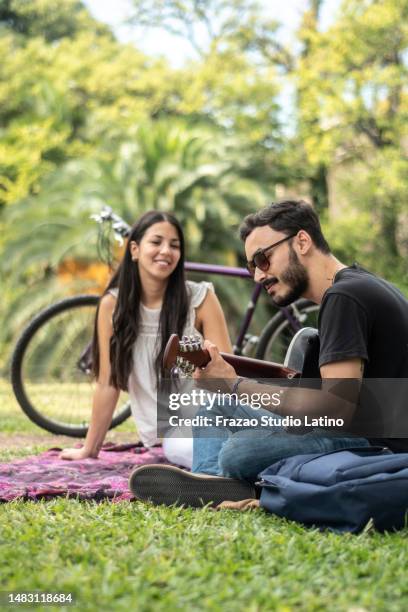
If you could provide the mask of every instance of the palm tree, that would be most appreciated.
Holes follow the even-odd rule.
[[[119,144],[115,151],[101,150],[98,158],[70,161],[44,179],[40,195],[26,199],[10,208],[6,215],[6,230],[3,242],[3,272],[8,279],[8,296],[5,315],[10,320],[6,336],[18,331],[23,320],[30,318],[41,306],[51,302],[57,294],[66,294],[68,288],[62,288],[58,282],[58,271],[67,260],[74,260],[91,264],[97,260],[97,227],[89,217],[107,204],[130,224],[147,209],[159,209],[175,213],[185,228],[189,260],[236,263],[236,253],[241,249],[235,231],[244,214],[264,203],[264,193],[261,186],[252,178],[247,178],[247,165],[240,142],[208,127],[189,127],[184,124],[162,120],[141,125],[128,140]],[[232,310],[240,309],[240,300],[221,284],[221,292],[228,292],[227,300]],[[84,279],[71,285],[70,293],[84,287]]]

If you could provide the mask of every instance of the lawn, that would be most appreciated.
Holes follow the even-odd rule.
[[[16,502],[0,505],[1,591],[22,591],[71,592],[79,610],[134,610],[148,612],[158,610],[263,610],[289,611],[293,610],[404,611],[408,609],[408,529],[398,533],[383,535],[370,531],[358,536],[342,536],[305,529],[261,512],[245,513],[184,510],[175,508],[157,508],[138,503],[83,503],[71,500],[57,499],[51,502],[37,503]],[[40,430],[23,415],[16,404],[7,385],[0,385],[2,427],[0,457],[3,461],[19,456],[33,454],[56,444],[57,438]],[[133,439],[133,424],[125,423],[121,427],[120,439]],[[47,610],[60,609],[48,606]]]

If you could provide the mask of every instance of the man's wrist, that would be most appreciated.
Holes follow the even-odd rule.
[[[237,394],[239,385],[245,380],[243,377],[238,377],[235,379],[230,379],[234,382],[233,383],[230,387],[231,391],[231,394]]]

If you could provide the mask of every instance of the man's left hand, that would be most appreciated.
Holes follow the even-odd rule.
[[[237,374],[234,368],[224,360],[216,346],[208,340],[205,340],[203,347],[208,350],[211,360],[205,368],[196,368],[193,374],[193,378],[197,381],[198,386],[206,388],[208,387],[207,381],[211,379],[217,379],[217,381],[225,381],[226,390],[231,390],[232,387],[237,378]]]

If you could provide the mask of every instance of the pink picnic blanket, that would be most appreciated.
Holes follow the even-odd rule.
[[[167,463],[161,447],[145,448],[135,444],[126,444],[122,445],[104,445],[97,459],[88,458],[80,461],[70,461],[59,459],[60,448],[53,448],[37,456],[27,457],[0,464],[0,502],[7,502],[17,499],[31,500],[48,499],[58,496],[71,497],[83,500],[110,500],[114,502],[134,499],[128,487],[128,478],[134,468],[142,465],[156,463]]]

